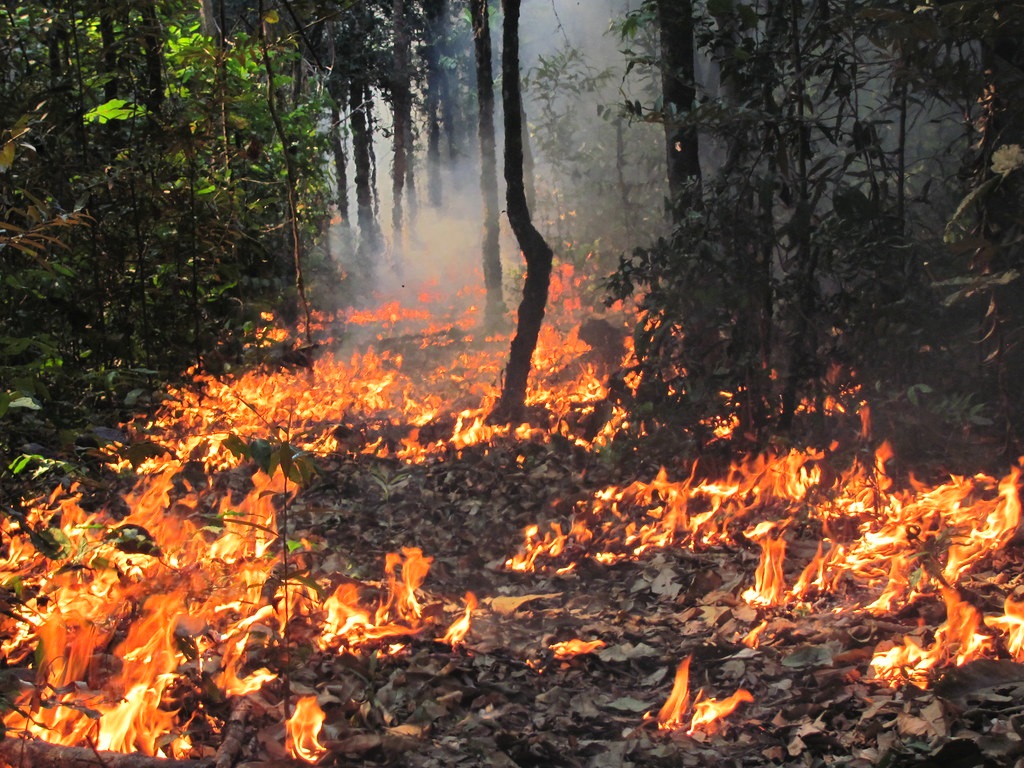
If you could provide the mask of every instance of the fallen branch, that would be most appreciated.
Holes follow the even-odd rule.
[[[38,765],[50,768],[211,768],[210,760],[191,760],[169,759],[139,754],[126,754],[53,744],[33,739],[22,739],[9,736],[0,743],[0,765],[4,768],[33,768]]]
[[[225,727],[221,745],[217,751],[213,768],[230,768],[235,762],[241,749],[245,733],[246,722],[251,705],[251,701],[247,698],[243,698],[234,705]]]

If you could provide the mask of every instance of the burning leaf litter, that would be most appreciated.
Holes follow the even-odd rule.
[[[902,487],[885,473],[886,446],[836,476],[824,452],[798,451],[739,462],[721,477],[707,477],[697,465],[618,485],[615,467],[598,458],[626,421],[602,381],[608,362],[590,357],[569,316],[546,326],[538,353],[539,382],[529,397],[539,425],[509,430],[487,425],[507,339],[478,340],[474,310],[438,325],[430,308],[392,305],[323,322],[324,350],[305,370],[263,368],[220,381],[197,373],[194,384],[171,393],[153,420],[134,425],[137,450],[124,450],[119,469],[136,477],[132,488],[96,511],[97,489],[71,485],[33,502],[24,523],[4,519],[2,574],[8,590],[0,651],[10,673],[13,707],[4,721],[10,736],[193,761],[214,757],[242,729],[236,748],[255,759],[414,765],[482,764],[601,766],[612,755],[623,764],[812,764],[826,754],[839,765],[899,758],[914,739],[940,755],[951,744],[985,734],[977,753],[999,765],[992,746],[1021,740],[1017,722],[990,696],[974,720],[940,705],[945,694],[973,701],[991,691],[1020,685],[1024,616],[1013,540],[1020,525],[1019,470]],[[579,279],[567,267],[556,275],[553,314],[579,309]],[[50,561],[25,534],[29,527],[63,555]],[[518,552],[508,554],[510,530],[531,520]],[[244,701],[248,727],[232,717]],[[667,671],[682,654],[670,692]]]

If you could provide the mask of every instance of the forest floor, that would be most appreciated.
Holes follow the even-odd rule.
[[[511,441],[462,451],[446,460],[418,466],[354,455],[324,460],[318,480],[294,502],[292,523],[318,543],[326,561],[309,565],[315,573],[345,563],[348,575],[363,582],[379,572],[386,552],[417,546],[434,559],[423,587],[428,615],[457,615],[464,592],[472,591],[480,602],[464,645],[453,649],[430,637],[411,636],[397,653],[372,652],[341,656],[316,652],[291,677],[291,686],[318,695],[328,716],[320,738],[329,751],[321,763],[342,766],[476,766],[600,768],[639,766],[1024,766],[1024,665],[1000,659],[978,660],[948,672],[928,689],[873,680],[869,664],[878,643],[914,635],[924,645],[946,614],[941,598],[922,599],[890,616],[843,608],[863,600],[844,587],[786,606],[753,608],[740,595],[754,580],[760,552],[755,545],[687,549],[671,546],[604,566],[583,550],[567,551],[530,573],[508,571],[504,564],[521,546],[526,525],[566,519],[573,503],[614,482],[629,482],[597,457],[555,446]],[[752,697],[712,727],[659,730],[654,719],[670,694],[676,667],[690,656],[690,689],[720,700],[744,688]],[[960,592],[993,607],[1021,573],[1022,551],[1009,547],[961,582]],[[559,660],[552,644],[575,639],[604,643],[591,652]],[[763,621],[767,622],[756,649],[739,641]],[[262,733],[262,745],[280,744],[279,724]],[[281,754],[244,763],[251,768],[278,763]],[[817,539],[789,543],[813,553]],[[571,562],[577,565],[561,575],[556,569]]]
[[[927,530],[914,521],[885,523],[876,486],[862,486],[876,500],[845,516],[833,497],[842,467],[787,503],[755,490],[708,492],[692,508],[715,513],[715,492],[741,513],[713,537],[681,534],[642,551],[625,541],[671,505],[660,494],[693,492],[679,456],[662,491],[657,474],[674,448],[634,442],[587,449],[549,429],[524,437],[499,437],[460,447],[446,441],[463,401],[480,404],[472,384],[499,375],[505,347],[498,340],[491,368],[483,367],[462,335],[455,331],[429,337],[448,356],[449,416],[414,429],[372,405],[391,390],[394,400],[427,402],[442,386],[425,373],[407,374],[423,337],[400,335],[400,354],[366,353],[359,361],[379,363],[377,385],[365,384],[345,366],[319,366],[316,380],[292,369],[247,381],[242,375],[223,393],[214,379],[170,398],[159,410],[185,427],[174,437],[143,423],[120,452],[135,464],[158,458],[177,473],[151,519],[162,525],[175,512],[225,528],[235,511],[224,512],[224,499],[262,496],[252,460],[211,472],[197,457],[216,458],[208,449],[266,434],[271,420],[338,439],[333,449],[316,452],[313,479],[276,513],[287,517],[290,583],[324,595],[344,586],[371,610],[389,598],[384,572],[390,553],[423,552],[430,569],[417,589],[421,618],[385,638],[323,643],[323,601],[298,602],[282,639],[272,618],[248,635],[243,675],[265,666],[281,675],[244,696],[244,713],[213,684],[195,643],[227,642],[215,620],[181,623],[174,638],[193,651],[175,672],[177,729],[189,732],[188,764],[260,768],[296,764],[286,751],[286,700],[313,696],[326,717],[319,732],[318,765],[353,767],[617,768],[677,766],[1024,767],[1024,665],[1009,659],[1022,656],[1024,615],[1011,615],[1011,600],[1024,596],[1024,553],[1018,537],[978,558],[948,587],[937,563],[975,523],[968,513],[947,536],[933,507],[926,509]],[[904,547],[868,564],[868,579],[822,565],[819,587],[765,604],[749,598],[749,588],[766,579],[757,523],[784,520],[786,558],[776,575],[789,588],[829,537],[834,552],[889,525]],[[118,526],[138,475],[125,473],[86,485],[81,508],[110,510],[103,525],[79,525],[67,535],[90,535],[81,552],[112,545],[136,560],[119,578],[149,556],[145,527]],[[653,490],[645,503],[624,502],[558,551],[536,557],[533,570],[510,569],[506,562],[523,552],[527,527],[568,530],[596,501],[639,480]],[[976,529],[985,531],[1004,492],[993,477],[962,480],[944,506],[955,511],[979,500]],[[213,576],[200,577],[201,563],[173,572],[160,560],[147,572],[158,589],[191,579],[198,589],[244,580],[229,560],[213,556]],[[897,646],[936,653],[915,680],[878,679],[873,659]],[[408,462],[369,448],[376,442],[430,441],[431,429],[441,436],[427,458]],[[687,658],[690,696],[671,729],[657,724]],[[908,584],[892,610],[867,610],[899,565]],[[104,659],[142,611],[137,605],[106,622]],[[440,640],[465,607],[468,592],[478,600],[467,636],[455,646]],[[697,709],[732,699],[736,710],[708,724],[694,722]],[[579,354],[558,338],[548,347],[565,355],[549,372],[578,369]],[[259,592],[281,614],[280,571]],[[101,570],[94,563],[60,569],[83,585]],[[908,495],[892,501],[897,512],[915,493],[930,504],[937,495],[906,482]],[[19,647],[24,682],[33,680],[31,644]],[[318,415],[300,428],[289,420],[308,401]],[[221,536],[207,525],[194,534],[201,550]],[[974,619],[952,641],[952,615]],[[16,750],[0,746],[0,763],[19,764]],[[240,563],[262,567],[273,559],[266,555]],[[590,644],[571,653],[564,650],[569,640]],[[60,520],[52,502],[41,519]],[[348,403],[370,402],[358,416]],[[75,684],[42,695],[68,695]],[[355,361],[366,347],[345,348]],[[77,715],[99,716],[76,704]]]

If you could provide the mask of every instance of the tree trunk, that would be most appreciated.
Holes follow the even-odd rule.
[[[162,36],[154,0],[148,0],[138,7],[143,20],[143,36],[146,76],[146,84],[143,96],[143,102],[154,119],[158,116],[164,99],[164,91],[162,67]]]
[[[400,271],[402,262],[403,210],[403,193],[409,167],[408,158],[408,143],[411,137],[411,112],[409,39],[406,25],[404,0],[393,0],[394,49],[394,70],[392,75],[393,127],[393,153],[392,186],[393,195],[392,222],[394,249],[395,270]]]
[[[691,185],[701,177],[697,130],[691,126],[684,126],[683,122],[695,99],[695,86],[693,20],[692,0],[657,0],[657,11],[662,57],[662,80],[667,171],[671,208],[673,220],[678,220],[688,201],[683,198]]]
[[[441,179],[440,139],[441,129],[440,116],[441,64],[441,40],[445,29],[444,18],[446,11],[446,0],[424,0],[423,5],[426,18],[425,43],[423,47],[423,54],[426,66],[426,84],[424,98],[427,128],[427,173],[428,201],[430,206],[437,208],[441,207],[443,186]]]
[[[492,66],[492,51],[489,21],[489,9],[487,0],[471,0],[470,5],[474,35],[479,113],[478,118],[478,133],[481,157],[481,190],[484,204],[483,218],[482,260],[486,292],[485,326],[492,330],[498,325],[506,310],[502,294],[502,270],[500,256],[499,200],[498,196],[495,129],[494,124],[494,96]]]
[[[103,70],[102,74],[106,77],[104,88],[104,97],[107,102],[118,98],[119,88],[117,42],[115,34],[114,17],[115,9],[104,5],[100,10],[99,19],[99,25],[101,36]]]
[[[267,90],[266,94],[268,111],[281,145],[282,157],[286,171],[287,188],[286,193],[289,212],[292,254],[298,309],[303,315],[307,345],[312,342],[311,318],[310,307],[306,294],[303,267],[303,249],[299,223],[298,172],[291,154],[290,140],[285,131],[277,105],[277,95],[274,82],[275,76],[270,56],[265,23],[261,23],[257,30],[263,62],[267,79]],[[261,21],[264,17],[263,0],[259,0],[258,7]]]
[[[347,168],[347,159],[343,139],[343,133],[341,124],[342,118],[340,111],[339,102],[335,101],[331,108],[332,119],[331,138],[331,145],[335,171],[335,181],[336,185],[335,202],[341,222],[347,225],[349,221],[349,206]]]
[[[505,128],[505,158],[506,202],[509,221],[526,261],[527,269],[522,300],[519,306],[517,328],[512,343],[501,396],[490,417],[491,422],[512,422],[522,418],[532,355],[535,349],[545,311],[554,253],[531,221],[523,180],[523,112],[520,85],[519,54],[519,33],[520,0],[505,0],[505,16],[503,30],[502,71],[502,87]]]
[[[369,259],[375,255],[379,245],[378,230],[373,205],[372,185],[371,146],[372,137],[367,124],[368,90],[366,84],[354,79],[350,84],[350,119],[352,134],[357,216],[360,232],[359,260],[357,277],[365,281],[372,281],[372,265]],[[368,288],[369,284],[357,286],[359,288]]]

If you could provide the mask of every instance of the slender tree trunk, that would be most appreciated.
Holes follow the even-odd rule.
[[[478,118],[478,133],[481,157],[481,190],[483,198],[483,226],[482,259],[486,293],[485,326],[492,329],[498,325],[506,310],[502,293],[502,269],[500,255],[500,237],[495,130],[494,123],[494,96],[492,66],[492,51],[489,20],[489,9],[487,0],[471,0],[470,5],[474,34],[479,113]]]
[[[523,252],[527,268],[522,300],[519,306],[517,328],[512,343],[501,396],[490,418],[495,422],[511,422],[522,418],[531,363],[545,312],[554,252],[531,222],[523,178],[523,111],[520,86],[519,51],[519,34],[520,0],[504,0],[505,17],[503,28],[502,87],[505,128],[505,154],[506,204],[510,224]]]
[[[392,186],[393,195],[392,224],[394,247],[395,270],[400,272],[402,263],[403,213],[403,194],[409,166],[408,157],[408,142],[411,136],[411,111],[409,41],[406,25],[404,0],[393,0],[394,49],[394,69],[392,76],[393,126],[393,153]]]
[[[148,0],[141,4],[139,9],[144,25],[143,34],[146,80],[146,85],[143,97],[143,101],[152,116],[158,116],[164,99],[164,90],[162,66],[162,38],[154,0]]]
[[[101,35],[103,72],[107,79],[104,85],[104,98],[108,101],[118,98],[119,89],[117,43],[115,35],[114,16],[115,9],[106,5],[100,8],[99,19],[99,26]]]
[[[339,102],[335,101],[331,108],[332,121],[331,136],[331,145],[335,170],[335,181],[336,185],[335,200],[339,216],[344,224],[348,224],[350,215],[349,208],[347,167],[347,159],[342,134],[342,119]]]
[[[427,130],[427,186],[428,202],[431,207],[439,208],[442,203],[441,159],[440,152],[441,122],[440,114],[441,66],[441,38],[444,31],[443,16],[446,4],[443,0],[424,0],[423,5],[426,18],[426,39],[423,51],[426,67],[426,84],[424,96]]]
[[[360,239],[354,276],[357,280],[357,292],[367,289],[373,284],[373,261],[379,248],[379,235],[373,203],[371,142],[372,138],[368,125],[368,87],[360,80],[353,80],[350,84],[349,96],[350,102],[350,121],[352,136],[357,217],[360,231]]]
[[[673,221],[677,220],[686,206],[697,201],[684,199],[684,195],[694,182],[699,182],[701,177],[698,136],[696,129],[683,123],[695,100],[695,85],[693,19],[692,0],[657,0],[657,9],[662,57],[662,84],[664,108],[664,125],[668,182]]]
[[[298,173],[293,159],[289,150],[290,140],[286,134],[277,106],[277,97],[274,85],[274,72],[269,52],[265,26],[261,23],[259,30],[259,40],[267,81],[267,107],[280,142],[286,171],[287,187],[286,193],[289,212],[295,284],[299,307],[304,317],[306,341],[312,344],[310,307],[306,295],[303,268],[302,243],[299,222],[298,191]],[[259,0],[259,9],[260,19],[264,17],[263,0]]]

